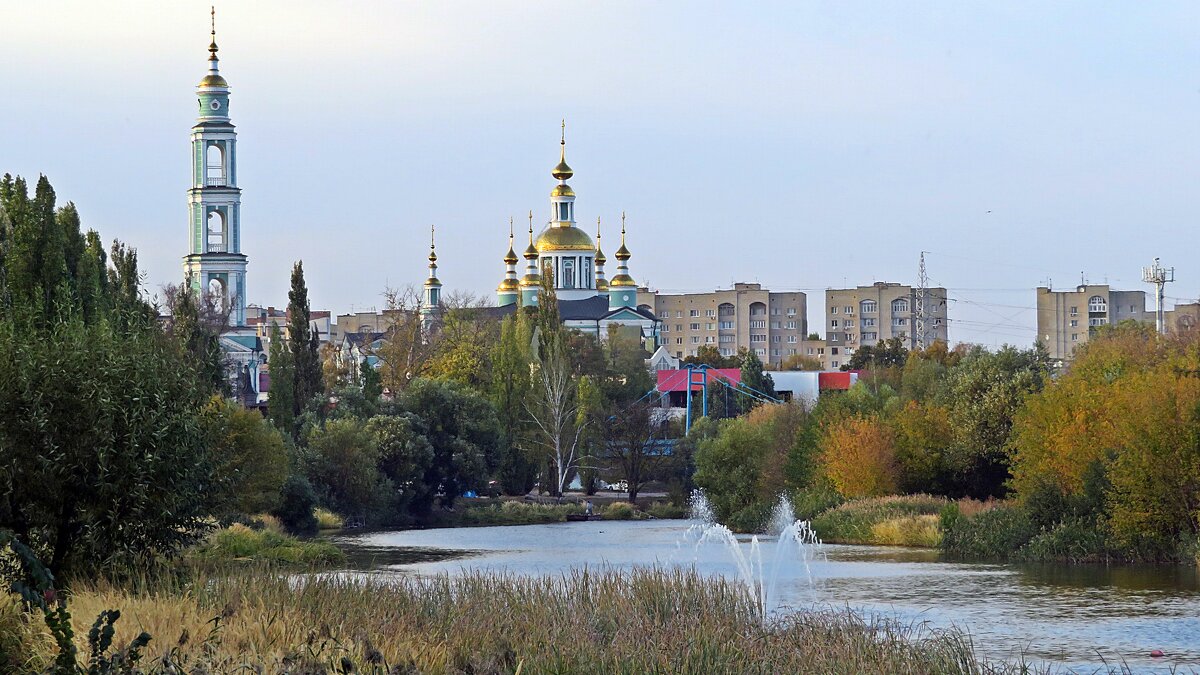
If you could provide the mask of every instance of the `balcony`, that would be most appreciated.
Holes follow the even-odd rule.
[[[206,185],[210,187],[223,187],[227,186],[226,176],[208,176],[206,180]]]
[[[209,243],[207,246],[207,253],[223,253],[227,252],[225,244],[221,243]]]

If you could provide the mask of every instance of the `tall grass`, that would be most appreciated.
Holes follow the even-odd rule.
[[[270,563],[306,567],[333,564],[343,562],[345,557],[341,550],[329,542],[317,540],[302,540],[271,528],[256,530],[241,524],[236,524],[216,531],[203,542],[188,553],[188,559],[203,566],[220,566],[236,561]]]
[[[325,575],[290,577],[257,571],[134,594],[100,581],[76,586],[71,602],[78,640],[86,641],[87,619],[108,608],[121,609],[115,644],[121,646],[143,629],[154,636],[141,665],[150,672],[348,672],[350,666],[360,672],[497,673],[783,673],[981,673],[991,668],[977,659],[968,640],[956,632],[935,632],[867,619],[848,612],[800,613],[763,627],[753,603],[740,585],[686,571],[641,570],[630,573],[576,571],[560,576],[522,578],[490,573],[428,579]],[[32,668],[47,665],[52,656],[46,643],[37,642]]]
[[[955,507],[961,513],[973,515],[991,508],[990,504],[973,500],[952,501],[946,498],[927,495],[908,495],[856,500],[845,503],[823,512],[812,519],[812,526],[823,541],[831,543],[936,547],[941,544],[943,536],[940,514],[948,507]]]

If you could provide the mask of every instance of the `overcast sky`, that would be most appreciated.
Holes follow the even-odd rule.
[[[303,258],[313,306],[338,312],[381,306],[383,289],[424,280],[428,225],[438,224],[440,275],[447,287],[491,295],[502,276],[508,218],[547,220],[561,117],[565,117],[579,222],[602,218],[610,256],[621,211],[627,211],[632,276],[661,290],[704,291],[746,280],[808,293],[810,328],[824,333],[824,289],[884,280],[915,284],[922,249],[932,283],[950,288],[951,340],[1028,345],[1034,340],[1034,286],[1071,287],[1081,279],[1141,290],[1140,269],[1158,255],[1178,272],[1167,296],[1193,302],[1200,293],[1200,262],[1195,259],[1200,153],[1200,3],[728,2],[225,2],[216,5],[221,68],[232,88],[231,113],[239,133],[239,181],[243,191],[243,250],[249,257],[249,302],[285,306],[290,265]],[[6,6],[0,25],[0,172],[49,176],[62,202],[75,201],[87,226],[137,247],[150,289],[179,280],[187,242],[188,136],[196,115],[194,85],[204,75],[210,5],[194,2],[45,2]]]

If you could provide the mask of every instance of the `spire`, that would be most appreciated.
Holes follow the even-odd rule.
[[[519,299],[520,287],[520,281],[517,276],[516,269],[518,258],[514,251],[514,239],[513,220],[511,216],[509,220],[510,229],[508,250],[504,257],[504,261],[506,269],[504,277],[497,288],[497,294],[498,306],[504,306],[516,303]]]
[[[218,47],[215,38],[215,6],[211,6],[210,10],[211,18],[211,41],[208,49],[210,53],[209,61],[218,61],[217,53]]]
[[[442,284],[437,277],[437,257],[435,245],[435,226],[431,224],[431,245],[428,257],[429,263],[429,278],[425,281],[421,310],[422,315],[428,318],[436,311],[440,304],[440,292]]]
[[[560,139],[560,161],[552,170],[552,176],[559,181],[564,183],[573,176],[573,171],[565,161],[565,117],[562,121],[562,129]]]
[[[513,247],[514,241],[513,218],[510,216],[510,222],[509,245],[508,250],[504,257],[503,261],[507,264],[515,264],[519,261]]]
[[[604,267],[606,259],[601,249],[601,220],[598,216],[597,224],[596,246],[594,260],[595,265],[594,278],[594,286],[597,293],[602,295],[607,293],[609,288],[609,284],[605,277]]]
[[[621,216],[622,221],[621,232],[621,245],[614,256],[619,260],[628,260],[631,256],[631,252],[627,249],[625,239],[626,234],[625,221],[625,214],[623,210]]]
[[[437,258],[435,240],[435,226],[431,224],[431,242],[430,251],[428,257],[429,263],[430,275],[426,282],[426,286],[434,285],[441,286],[440,282],[437,277]]]
[[[606,262],[606,258],[603,253],[601,247],[601,219],[598,215],[597,220],[597,226],[595,262],[598,266],[602,266]]]
[[[534,243],[533,236],[533,215],[531,210],[529,213],[529,227],[528,231],[529,235],[529,244],[524,253],[524,258],[527,260],[533,259],[534,261],[540,255]]]

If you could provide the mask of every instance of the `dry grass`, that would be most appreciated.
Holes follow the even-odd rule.
[[[344,526],[344,521],[342,517],[335,513],[326,509],[318,508],[313,512],[318,524],[318,529],[323,530],[341,530]]]
[[[956,505],[960,513],[973,515],[993,509],[999,502],[964,499],[955,501],[942,497],[926,495],[907,495],[853,500],[818,514],[812,521],[813,526],[819,536],[828,543],[936,547],[941,544],[943,535],[939,516],[946,507]]]
[[[153,635],[143,666],[163,670],[168,664],[179,672],[280,672],[324,672],[352,664],[367,672],[450,673],[458,672],[587,673],[768,673],[791,672],[852,673],[988,673],[962,636],[865,620],[851,613],[804,613],[768,627],[761,626],[752,602],[739,586],[684,571],[645,571],[626,574],[580,571],[561,576],[528,579],[488,573],[428,580],[332,575],[295,578],[258,571],[135,595],[101,582],[76,586],[71,607],[82,650],[90,618],[107,608],[120,608],[116,645],[123,645],[143,629]],[[47,643],[38,644],[42,665],[52,658]]]
[[[935,548],[940,545],[942,538],[939,515],[917,515],[890,519],[873,524],[871,528],[873,543],[880,545],[903,546],[914,546]]]

